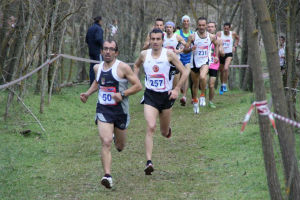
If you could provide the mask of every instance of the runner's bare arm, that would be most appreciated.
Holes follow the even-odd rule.
[[[98,82],[96,80],[96,78],[90,87],[87,91],[88,92],[82,93],[80,95],[80,99],[83,103],[87,103],[85,102],[87,101],[89,96],[98,90]],[[100,65],[99,64],[95,64],[97,65],[93,65],[95,66],[93,67],[95,75],[97,75],[98,69]]]
[[[220,38],[221,38],[221,32],[220,31],[216,33],[216,36]]]
[[[225,56],[223,45],[223,43],[221,39],[219,38],[217,38],[217,41],[219,45],[218,44],[219,48],[219,55],[223,57]]]
[[[145,50],[141,52],[138,58],[135,62],[134,65],[134,72],[137,77],[139,77],[139,71],[141,66],[144,62],[146,55],[146,50]]]
[[[176,34],[176,38],[178,42],[179,42],[183,45],[185,46],[186,44],[186,42],[180,35]],[[175,53],[177,53],[178,54],[183,52],[184,48],[181,48],[177,50],[176,48]]]
[[[233,38],[235,41],[234,45],[233,48],[234,46],[234,51],[236,51],[236,49],[239,43],[239,35],[235,32],[233,30],[232,34]]]
[[[176,40],[185,46],[186,45],[186,41],[183,39],[185,38],[183,38],[179,35],[177,34],[176,38],[178,39]]]
[[[219,59],[219,43],[217,39],[216,35],[210,34],[211,41],[212,41],[215,46],[215,55],[214,62],[217,63]]]
[[[142,86],[140,81],[136,75],[134,73],[128,64],[121,62],[119,66],[118,67],[118,71],[117,73],[119,77],[123,78],[128,80],[131,85],[128,89],[123,91],[125,97],[132,95],[138,92],[142,89]],[[115,94],[111,97],[113,98],[118,102],[122,101],[123,99],[121,94],[120,92]]]
[[[150,37],[148,34],[147,36],[143,46],[142,50],[146,50],[150,48]]]
[[[169,62],[170,62],[178,69],[181,74],[181,75],[180,79],[178,83],[174,89],[170,91],[171,95],[170,94],[170,99],[175,99],[179,96],[178,95],[180,89],[183,85],[187,78],[188,78],[189,72],[183,65],[178,58],[178,57],[174,52],[168,51],[167,55],[168,57]]]
[[[185,47],[183,51],[184,53],[188,53],[194,50],[194,47],[191,47],[191,45],[194,40],[194,34],[193,34],[188,37],[188,41],[186,43]]]

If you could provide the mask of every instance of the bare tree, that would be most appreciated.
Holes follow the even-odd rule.
[[[270,84],[272,94],[272,98],[274,103],[274,112],[282,116],[288,117],[287,108],[280,70],[279,61],[275,39],[273,33],[273,29],[267,5],[265,0],[252,0],[255,10],[257,14],[261,30],[265,48],[267,56],[268,68],[269,68]],[[287,191],[290,191],[289,198],[292,199],[300,199],[300,179],[299,175],[298,164],[295,153],[295,139],[294,135],[290,126],[284,122],[276,119],[277,130],[278,128],[278,134],[282,157],[284,169],[284,173],[286,180],[286,185]]]

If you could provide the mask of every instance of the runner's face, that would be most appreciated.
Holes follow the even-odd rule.
[[[190,21],[188,19],[184,19],[182,23],[184,29],[188,29],[189,27]]]
[[[216,28],[214,23],[210,23],[207,25],[207,29],[209,33],[214,34],[215,34]]]
[[[172,34],[174,29],[173,28],[171,25],[167,25],[166,27],[166,31],[168,35]]]
[[[225,26],[223,27],[225,34],[226,32],[226,34],[230,32],[230,27],[229,26]]]
[[[206,29],[206,20],[199,20],[198,23],[198,29],[199,33],[204,33]]]
[[[164,27],[164,25],[162,21],[156,21],[155,24],[155,28],[157,28],[163,31]]]
[[[105,62],[109,63],[111,62],[117,57],[118,53],[118,51],[117,53],[115,49],[116,47],[115,41],[110,43],[106,41],[107,42],[104,42],[103,46],[102,55]]]
[[[162,48],[163,41],[162,37],[162,33],[151,33],[150,38],[150,45],[153,50],[160,50],[158,49]]]

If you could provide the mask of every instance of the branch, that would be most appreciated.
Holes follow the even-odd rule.
[[[46,132],[46,131],[39,120],[38,119],[33,113],[26,105],[23,101],[16,93],[13,89],[9,88],[8,89],[13,93],[15,94],[13,95],[16,95],[18,99],[23,105],[29,113],[30,113],[40,126],[43,131]]]

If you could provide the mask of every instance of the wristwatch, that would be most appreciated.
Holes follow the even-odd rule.
[[[125,97],[124,91],[121,91],[120,93],[123,100]]]

